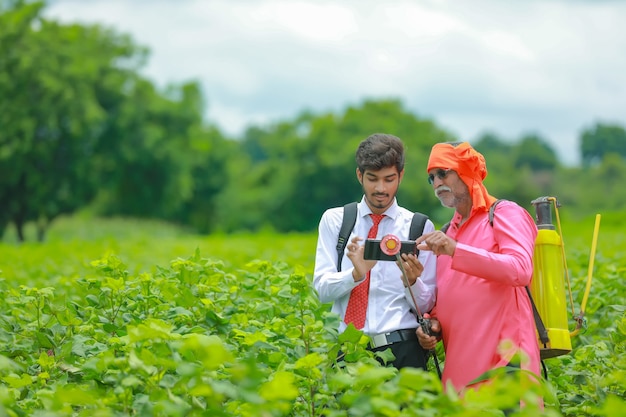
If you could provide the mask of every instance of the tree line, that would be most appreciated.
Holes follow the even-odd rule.
[[[24,239],[24,226],[35,223],[40,241],[56,217],[87,209],[100,216],[125,216],[160,219],[184,225],[199,233],[274,230],[278,232],[313,232],[324,209],[360,198],[361,190],[355,176],[354,150],[362,139],[375,132],[391,133],[403,139],[407,149],[406,173],[398,197],[405,207],[428,214],[436,221],[444,222],[451,214],[440,206],[427,182],[425,168],[430,148],[437,142],[459,140],[435,122],[408,111],[400,100],[366,100],[337,113],[301,112],[290,119],[248,128],[240,137],[229,137],[202,118],[206,107],[203,91],[197,82],[175,83],[161,90],[139,73],[149,58],[149,50],[135,43],[129,36],[99,25],[66,24],[44,17],[46,3],[21,0],[0,0],[0,235],[12,224],[20,240]],[[620,125],[599,123],[586,129],[580,136],[581,167],[564,167],[545,138],[531,133],[511,141],[490,133],[471,141],[486,156],[489,172],[486,184],[495,197],[512,199],[529,208],[531,200],[541,195],[553,195],[579,215],[621,209],[626,202],[626,191],[621,185],[626,177],[626,130]]]

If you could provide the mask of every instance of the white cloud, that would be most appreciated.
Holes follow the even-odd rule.
[[[467,28],[462,21],[449,14],[431,8],[427,5],[421,5],[408,1],[391,3],[383,5],[380,2],[376,9],[376,20],[383,22],[383,26],[389,26],[398,31],[392,30],[386,39],[391,40],[399,34],[404,34],[408,40],[420,40],[440,37],[453,32],[464,32]]]
[[[502,31],[494,31],[481,34],[481,40],[487,49],[492,51],[497,54],[500,54],[511,57],[520,61],[532,61],[536,58],[533,53],[524,43],[519,37],[513,34]]]
[[[472,140],[480,131],[491,130],[513,140],[526,131],[538,132],[551,142],[566,163],[577,161],[577,138],[581,129],[600,119],[626,125],[626,29],[622,23],[626,18],[626,4],[619,2],[526,1],[468,0],[463,2],[444,0],[405,0],[384,3],[376,0],[313,1],[297,0],[145,0],[55,0],[47,13],[67,21],[101,22],[131,34],[137,42],[153,50],[145,73],[160,84],[199,79],[207,95],[208,117],[229,134],[236,135],[249,124],[290,118],[306,108],[315,111],[338,111],[367,97],[398,97],[418,114],[433,117],[442,127],[457,133],[461,139]]]
[[[287,28],[287,35],[291,33],[313,42],[331,42],[340,40],[357,29],[352,10],[337,4],[325,3],[320,4],[306,1],[272,1],[259,7],[259,16],[262,20],[276,23],[277,28]]]

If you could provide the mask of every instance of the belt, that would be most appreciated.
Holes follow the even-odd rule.
[[[370,336],[370,348],[377,348],[393,344],[398,342],[407,341],[417,340],[416,329],[402,329],[394,331]]]

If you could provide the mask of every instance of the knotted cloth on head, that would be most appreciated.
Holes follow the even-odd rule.
[[[427,173],[433,169],[450,169],[456,172],[467,186],[472,200],[472,212],[477,211],[487,211],[491,206],[495,202],[496,198],[490,195],[482,182],[487,175],[486,163],[482,154],[477,151],[467,142],[463,142],[456,146],[449,143],[438,143],[433,146],[429,158],[427,168]]]

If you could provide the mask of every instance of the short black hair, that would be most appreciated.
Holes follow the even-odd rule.
[[[377,133],[371,135],[362,141],[357,148],[355,158],[359,171],[363,174],[366,170],[377,171],[384,168],[395,166],[399,174],[404,168],[405,159],[403,142],[397,137],[389,134]]]

